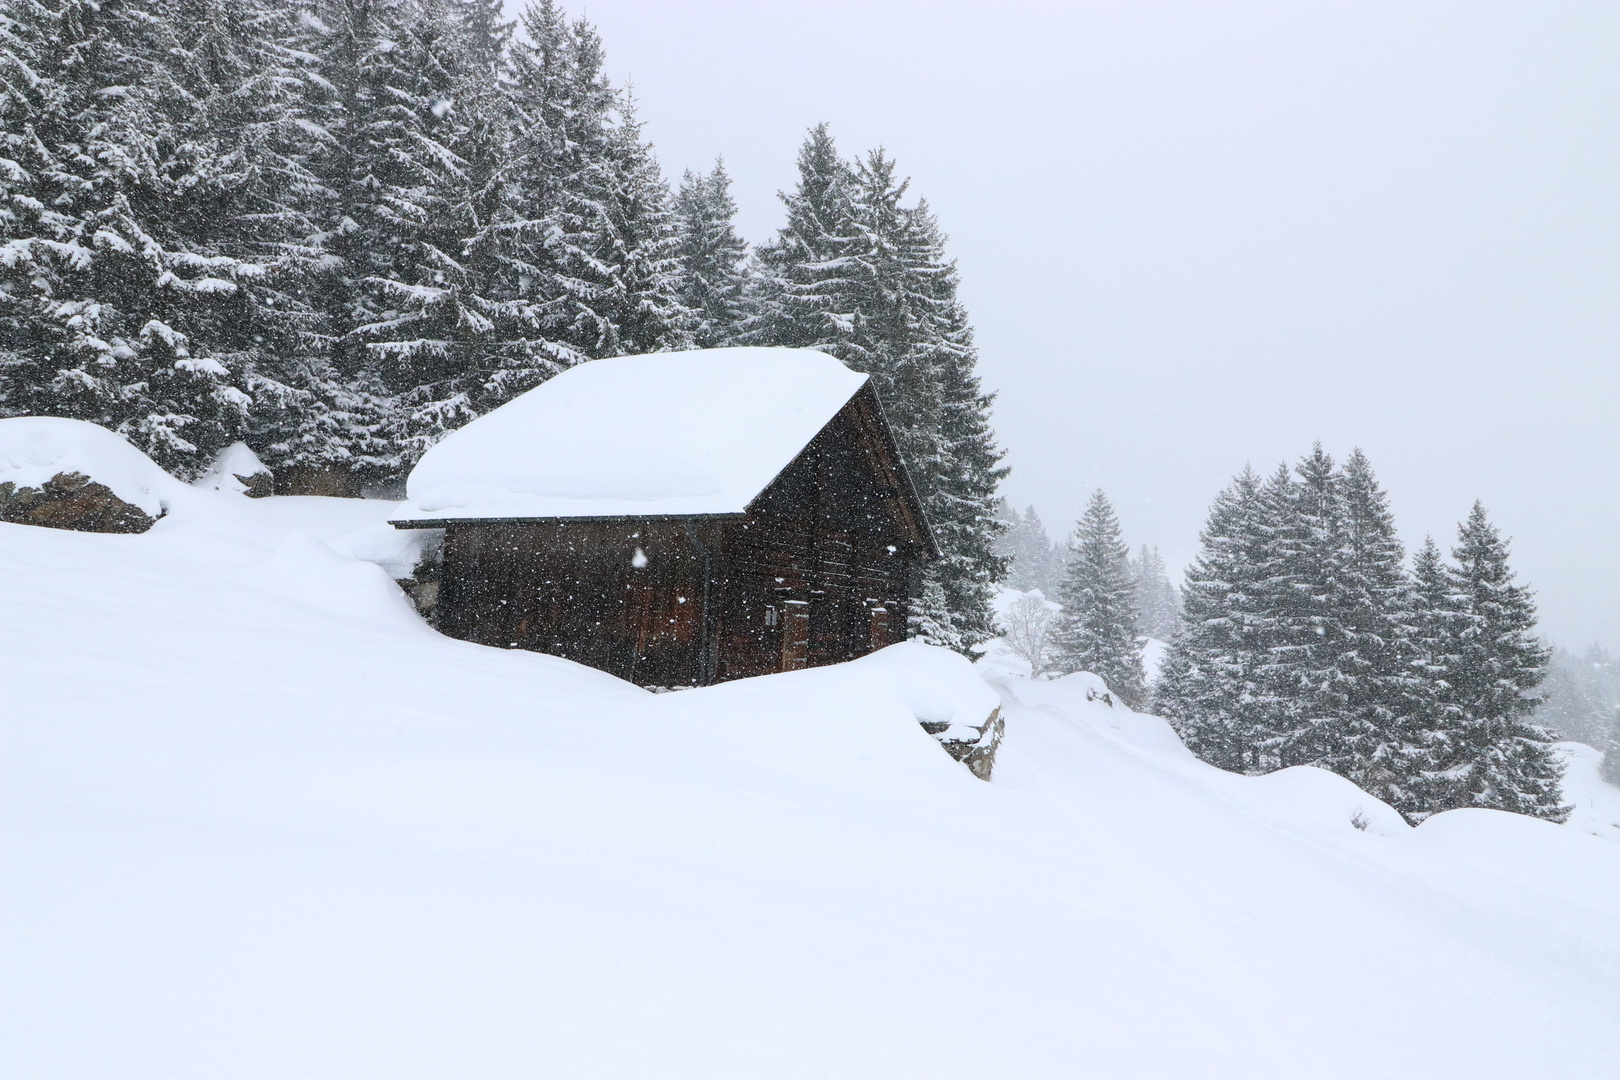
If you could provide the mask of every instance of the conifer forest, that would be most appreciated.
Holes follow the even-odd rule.
[[[1620,83],[1620,4],[1595,0],[1468,4],[1157,0],[817,0],[0,0],[0,1080],[1615,1080],[1620,1061]]]
[[[1244,470],[1216,500],[1181,588],[1153,545],[1130,554],[1112,504],[1098,490],[1069,538],[1055,545],[1032,506],[1019,513],[998,497],[1005,469],[976,367],[975,339],[940,223],[883,149],[846,158],[825,123],[807,131],[776,235],[753,248],[740,237],[725,163],[666,183],[628,90],[608,80],[600,34],[550,0],[534,0],[509,24],[496,0],[130,0],[29,0],[10,5],[3,33],[5,159],[0,162],[0,416],[50,415],[91,421],[118,433],[181,479],[197,478],[226,446],[244,440],[275,475],[278,491],[352,494],[395,491],[415,461],[442,436],[572,366],[605,356],[739,345],[815,347],[872,376],[941,548],[913,597],[912,635],[966,653],[1006,630],[992,611],[997,589],[1039,590],[1056,614],[1041,614],[1037,670],[1098,673],[1127,706],[1161,712],[1204,761],[1245,774],[1310,763],[1342,774],[1416,821],[1449,807],[1486,806],[1557,820],[1564,814],[1546,718],[1599,743],[1616,738],[1607,660],[1559,661],[1537,634],[1534,600],[1510,569],[1508,544],[1477,504],[1447,551],[1429,539],[1407,558],[1370,462],[1357,450],[1339,464],[1320,448],[1267,476]],[[1169,645],[1152,687],[1142,651],[1150,638]],[[1559,692],[1539,714],[1550,663]]]
[[[193,479],[227,446],[244,439],[288,492],[396,491],[416,459],[442,436],[574,365],[599,357],[728,345],[815,346],[873,377],[941,547],[912,608],[917,635],[963,652],[996,633],[989,600],[1004,568],[993,546],[995,485],[1003,472],[975,367],[974,339],[939,223],[881,150],[847,160],[824,124],[809,131],[778,236],[752,252],[738,236],[724,163],[668,186],[640,129],[633,97],[603,74],[604,45],[592,25],[540,0],[509,25],[495,0],[192,0],[103,4],[82,0],[35,0],[11,6],[4,39],[4,240],[0,252],[0,416],[51,415],[87,420],[116,431],[179,477]]]

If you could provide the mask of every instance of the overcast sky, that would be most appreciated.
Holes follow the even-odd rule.
[[[1209,498],[1247,460],[1264,469],[1321,439],[1336,456],[1364,446],[1390,490],[1408,543],[1431,531],[1445,541],[1476,496],[1515,540],[1516,566],[1540,592],[1546,631],[1571,646],[1596,638],[1620,648],[1620,61],[1620,3],[1380,2],[907,3],[885,0],[791,4],[736,0],[565,0],[601,28],[614,77],[634,82],[648,133],[671,177],[726,156],[746,235],[757,242],[775,229],[804,128],[826,119],[846,153],[884,144],[950,232],[1012,466],[1008,495],[1066,526],[1098,484],[1117,500],[1130,540],[1157,542],[1176,565],[1190,558]]]

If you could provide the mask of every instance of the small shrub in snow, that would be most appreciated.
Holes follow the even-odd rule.
[[[1052,606],[1036,591],[1010,604],[1002,616],[1003,640],[1011,651],[1030,665],[1031,676],[1038,678],[1050,671],[1049,659],[1051,650],[1050,632],[1055,618]]]

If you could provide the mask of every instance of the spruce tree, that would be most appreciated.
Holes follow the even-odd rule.
[[[798,182],[792,191],[780,194],[788,214],[776,237],[758,251],[762,271],[761,309],[748,343],[794,347],[819,347],[848,362],[850,358],[839,348],[853,334],[857,303],[852,260],[864,239],[854,222],[853,171],[838,153],[826,123],[812,127],[797,155]]]
[[[1508,563],[1508,545],[1490,522],[1483,506],[1477,501],[1460,529],[1448,575],[1452,612],[1445,700],[1448,709],[1444,729],[1436,734],[1426,808],[1432,812],[1459,807],[1488,807],[1562,822],[1570,810],[1561,803],[1559,784],[1563,768],[1551,749],[1552,735],[1530,718],[1540,699],[1534,692],[1544,678],[1549,649],[1534,635],[1536,614],[1531,592],[1517,584]]]
[[[1259,749],[1275,727],[1275,707],[1262,680],[1276,623],[1268,586],[1270,579],[1271,510],[1265,482],[1247,467],[1216,497],[1200,536],[1201,550],[1185,575],[1181,632],[1172,640],[1154,690],[1154,710],[1170,720],[1185,744],[1203,760],[1230,771],[1257,773],[1268,769]]]
[[[605,78],[601,38],[586,21],[569,21],[552,0],[531,4],[521,15],[525,35],[517,40],[492,0],[312,0],[299,43],[311,62],[312,123],[326,134],[315,166],[330,193],[321,243],[328,274],[321,284],[333,371],[346,394],[326,394],[349,444],[333,447],[330,456],[374,477],[400,476],[442,434],[501,404],[570,365],[595,357],[689,346],[690,313],[679,298],[677,227],[669,195],[626,96]]]
[[[1178,632],[1180,620],[1180,599],[1168,576],[1163,559],[1156,547],[1143,544],[1129,569],[1136,584],[1136,599],[1142,631],[1146,636],[1162,641],[1168,641]]]
[[[1072,536],[1066,569],[1056,600],[1064,607],[1053,635],[1053,668],[1066,672],[1087,671],[1097,674],[1128,707],[1142,708],[1145,697],[1145,682],[1134,602],[1135,588],[1127,569],[1128,549],[1121,538],[1119,521],[1105,493],[1094,492]]]
[[[1614,709],[1604,746],[1599,748],[1605,751],[1601,766],[1601,775],[1604,780],[1612,784],[1620,785],[1620,704]]]
[[[789,217],[775,239],[759,251],[764,273],[759,311],[744,338],[748,343],[819,348],[871,377],[943,554],[928,566],[914,601],[913,636],[967,653],[996,632],[990,601],[1007,568],[994,543],[1003,526],[996,513],[996,487],[1006,471],[988,421],[992,397],[983,392],[975,371],[977,356],[967,315],[958,298],[956,266],[945,256],[943,235],[926,203],[904,206],[907,182],[897,177],[893,160],[877,150],[853,166],[839,156],[825,124],[811,131],[799,154],[799,184],[783,197]]]
[[[995,543],[995,553],[1007,560],[1008,568],[1006,585],[1022,591],[1039,590],[1050,596],[1055,596],[1057,579],[1061,571],[1060,556],[1033,506],[1026,507],[1022,514],[1015,510],[1003,499],[997,503],[997,513],[1005,528]]]
[[[926,269],[944,271],[922,275],[932,286],[944,318],[938,343],[929,350],[942,387],[939,426],[941,465],[924,507],[941,545],[942,558],[928,565],[926,573],[940,581],[965,653],[997,633],[992,607],[996,586],[1006,575],[1006,561],[994,551],[1002,526],[995,513],[996,491],[1007,471],[988,419],[994,396],[983,392],[975,370],[977,357],[965,311],[956,299],[955,267],[943,257],[943,241],[925,203],[909,216],[909,225],[924,238],[919,248],[927,253]]]
[[[1344,669],[1349,633],[1344,620],[1348,570],[1341,478],[1331,457],[1318,445],[1296,467],[1294,480],[1285,484],[1280,474],[1269,486],[1273,505],[1278,510],[1270,550],[1271,577],[1267,585],[1275,618],[1275,636],[1265,673],[1271,696],[1280,705],[1278,725],[1265,749],[1282,767],[1313,763],[1342,773],[1349,771],[1353,755],[1346,723],[1350,694],[1350,674]]]
[[[1398,808],[1414,806],[1418,798],[1417,779],[1423,765],[1422,739],[1407,706],[1416,632],[1411,583],[1403,567],[1405,551],[1397,538],[1386,492],[1378,485],[1368,458],[1357,448],[1345,461],[1341,481],[1344,557],[1334,603],[1344,643],[1337,665],[1348,681],[1338,761],[1328,763],[1363,789]]]
[[[297,244],[308,228],[300,205],[310,183],[298,153],[299,110],[290,57],[275,40],[294,14],[286,8],[214,0],[106,5],[35,0],[13,6],[0,54],[5,70],[5,177],[4,255],[0,265],[0,410],[7,414],[44,413],[90,420],[119,432],[182,477],[197,474],[248,425],[251,372],[269,355],[299,351],[302,313],[296,288],[285,287],[298,270]]]
[[[1577,656],[1562,647],[1554,646],[1549,660],[1548,677],[1540,689],[1543,702],[1534,715],[1535,720],[1562,738],[1582,742],[1600,749],[1605,745],[1614,710],[1620,703],[1620,684],[1613,661],[1602,645],[1593,642],[1582,656]]]
[[[1417,790],[1396,805],[1410,820],[1419,821],[1433,813],[1435,763],[1445,755],[1449,731],[1457,726],[1457,713],[1450,680],[1460,659],[1458,597],[1454,595],[1451,575],[1440,550],[1429,536],[1413,557],[1411,581],[1412,654],[1409,660],[1410,677],[1406,682],[1405,712],[1420,754],[1416,762],[1420,769]]]
[[[754,309],[747,244],[736,234],[734,222],[737,207],[730,193],[730,179],[721,160],[717,160],[711,172],[700,175],[687,170],[674,200],[675,213],[680,227],[681,301],[694,313],[693,342],[699,348],[723,347],[737,343],[747,330]]]

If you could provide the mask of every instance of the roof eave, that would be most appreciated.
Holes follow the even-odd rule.
[[[654,513],[601,515],[553,515],[389,520],[388,524],[400,530],[445,528],[454,525],[475,525],[597,522],[663,520],[675,521],[688,520],[736,520],[746,518],[748,513],[744,512],[665,514]]]

